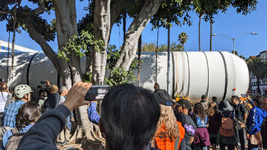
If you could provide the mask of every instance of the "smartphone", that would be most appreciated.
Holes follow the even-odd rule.
[[[246,98],[247,96],[247,94],[241,94],[241,97]]]
[[[46,81],[42,81],[39,83],[43,84],[46,84]]]
[[[92,85],[88,91],[87,92],[85,97],[85,101],[99,101],[103,100],[104,97],[108,92],[111,88],[109,85]]]

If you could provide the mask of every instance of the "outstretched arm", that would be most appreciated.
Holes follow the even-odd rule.
[[[19,144],[19,148],[17,149],[24,150],[33,150],[37,149],[52,150],[58,149],[57,148],[55,144],[57,137],[61,130],[65,127],[65,123],[67,116],[71,115],[70,114],[70,111],[72,111],[80,106],[89,104],[85,100],[84,102],[84,98],[88,89],[90,88],[91,84],[80,82],[79,82],[74,84],[74,85],[70,90],[69,94],[67,96],[66,100],[63,104],[52,110],[48,111],[41,116],[40,118],[30,130],[24,135]]]

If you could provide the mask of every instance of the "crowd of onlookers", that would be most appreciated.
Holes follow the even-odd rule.
[[[211,101],[207,101],[206,95],[202,95],[200,102],[192,103],[187,99],[173,100],[165,90],[161,89],[157,82],[154,87],[154,92],[129,84],[123,84],[111,88],[104,98],[101,105],[101,113],[97,112],[97,101],[84,101],[85,94],[92,85],[84,82],[75,83],[69,91],[65,86],[59,88],[48,81],[46,83],[46,89],[40,90],[38,101],[31,99],[31,87],[23,84],[15,87],[13,92],[9,92],[6,82],[1,84],[0,105],[0,123],[2,127],[0,131],[1,143],[0,149],[57,149],[57,146],[61,146],[69,142],[71,125],[74,120],[72,111],[77,108],[83,105],[89,105],[88,110],[88,117],[91,122],[99,125],[100,129],[105,140],[105,149],[114,150],[134,149],[145,150],[205,150],[209,149],[216,150],[216,147],[223,150],[227,147],[230,150],[239,149],[243,150],[247,148],[250,150],[267,149],[267,126],[266,122],[267,110],[267,99],[260,96],[252,97],[248,95],[245,97],[239,97],[234,94],[230,100],[217,100],[216,96],[212,97]]]
[[[59,105],[63,103],[68,92],[67,87],[63,86],[59,89],[56,85],[51,85],[49,81],[46,81],[46,88],[39,91],[39,97],[32,99],[33,97],[31,93],[33,92],[29,85],[23,84],[17,86],[10,92],[8,87],[6,83],[1,83],[0,106],[0,126],[1,124],[0,133],[1,141],[0,145],[0,149],[17,149],[20,140],[27,131],[31,128],[41,115],[43,113],[47,111],[55,108]],[[58,136],[56,144],[61,146],[66,144],[69,142],[71,125],[71,121],[75,121],[72,113],[66,120],[66,125],[62,132]]]

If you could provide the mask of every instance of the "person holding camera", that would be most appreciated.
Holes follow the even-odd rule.
[[[143,150],[148,146],[150,141],[154,135],[160,115],[160,107],[156,97],[151,91],[129,84],[123,84],[112,88],[104,97],[101,107],[101,118],[99,121],[100,128],[106,139],[106,149],[136,149]],[[25,149],[29,150],[34,149],[46,149],[53,150],[57,149],[55,145],[56,140],[59,133],[65,126],[66,119],[69,115],[71,111],[83,105],[88,105],[89,101],[84,101],[85,96],[91,85],[91,84],[84,82],[79,82],[74,84],[66,98],[65,102],[54,109],[48,111],[41,116],[35,124],[23,137],[20,142],[18,149]]]
[[[47,88],[48,87],[50,94],[49,93],[48,97],[44,103],[43,108],[44,112],[45,111],[56,108],[59,104],[60,100],[60,96],[58,92],[58,87],[55,85],[51,85],[49,81],[47,79],[46,84]]]

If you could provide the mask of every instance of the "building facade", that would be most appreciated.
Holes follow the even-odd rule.
[[[252,95],[256,95],[258,94],[257,89],[258,91],[257,80],[256,76],[252,73],[250,71],[250,90]],[[267,78],[263,78],[265,79],[259,80],[259,87],[261,91],[261,93],[263,96],[267,96]],[[254,58],[256,57],[260,58],[264,61],[267,61],[267,50],[265,51],[260,52],[260,54],[256,56],[250,56],[250,58]]]

